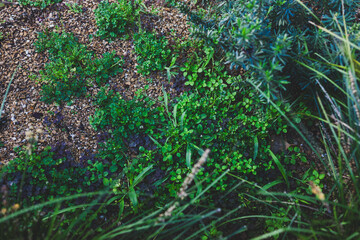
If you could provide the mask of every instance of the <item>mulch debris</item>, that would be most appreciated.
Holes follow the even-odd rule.
[[[43,134],[38,141],[41,148],[49,145],[54,147],[57,143],[65,142],[75,159],[79,160],[81,155],[85,152],[96,152],[97,140],[97,133],[90,125],[88,119],[94,112],[96,107],[90,98],[75,98],[70,106],[66,105],[46,104],[40,100],[41,83],[33,80],[29,76],[38,74],[48,60],[46,53],[39,53],[35,51],[34,43],[37,39],[37,33],[47,30],[71,32],[84,44],[98,56],[106,52],[116,51],[117,55],[124,58],[123,72],[112,78],[109,82],[112,89],[119,92],[125,97],[132,98],[137,90],[149,85],[147,92],[151,98],[162,95],[162,85],[166,88],[168,93],[172,96],[179,94],[179,86],[173,83],[169,83],[165,72],[155,72],[146,77],[136,72],[136,56],[133,49],[133,42],[131,38],[127,40],[118,39],[111,42],[95,37],[91,39],[88,35],[95,35],[97,29],[93,10],[97,7],[99,1],[79,1],[83,8],[83,13],[72,13],[65,4],[71,1],[64,1],[61,3],[55,4],[42,10],[34,7],[26,7],[15,4],[6,4],[0,8],[0,30],[4,35],[4,39],[0,43],[0,95],[2,100],[12,75],[17,67],[21,64],[12,83],[8,94],[0,123],[0,162],[4,164],[15,157],[14,147],[25,145],[25,132],[31,128],[44,130]],[[153,7],[159,10],[156,15],[146,14],[141,15],[141,27],[149,31],[153,30],[171,40],[175,36],[170,33],[174,29],[179,39],[187,39],[189,35],[188,26],[186,22],[186,17],[175,9],[167,7],[162,1],[145,1],[149,10]],[[93,96],[98,92],[99,87],[88,87],[88,93]]]

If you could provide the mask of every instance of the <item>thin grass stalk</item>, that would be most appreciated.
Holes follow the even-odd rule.
[[[287,193],[279,193],[271,192],[273,193],[262,192],[257,193],[260,195],[269,196],[273,195],[277,196],[290,198],[291,197],[297,199],[306,201],[310,202],[314,204],[318,202],[318,201],[316,198],[308,196],[300,195],[301,194]],[[332,201],[325,199],[323,202],[327,204],[329,204],[330,207],[338,207],[344,209],[345,211],[350,210],[348,211],[352,211],[360,216],[360,211],[356,209],[353,207],[346,204],[337,203],[336,201]]]
[[[220,181],[220,179],[224,177],[230,170],[228,169],[217,178],[209,185],[199,194],[191,200],[191,203],[194,203],[196,201],[212,187],[219,181]]]
[[[360,144],[360,139],[358,137],[358,133],[354,132],[351,134],[347,131],[341,128],[340,129],[339,131],[343,134],[344,134],[352,140],[357,144]],[[324,119],[313,115],[307,115],[314,118],[315,119],[327,124],[330,128],[331,127],[337,128],[337,125],[330,121],[328,117],[328,119]]]
[[[285,169],[282,164],[278,159],[274,153],[270,150],[268,150],[269,153],[272,158],[277,166],[283,177],[285,181],[286,185],[289,190],[290,186],[287,176]]]
[[[92,222],[95,218],[96,218],[98,214],[106,205],[106,203],[102,203],[97,209],[91,216],[87,218],[86,217],[86,215],[92,208],[93,207],[97,205],[98,201],[99,203],[102,196],[99,196],[98,199],[93,200],[92,204],[91,202],[92,207],[88,207],[87,210],[88,211],[83,211],[82,215],[80,215],[79,219],[81,219],[83,215],[85,220],[85,217],[86,219],[86,220],[83,224],[76,228],[76,230],[77,232],[79,228],[80,229],[83,231],[79,234],[75,234],[75,235],[84,236],[90,235],[91,232],[87,230],[92,228],[90,226]],[[74,227],[76,224],[75,222]]]
[[[317,70],[312,67],[307,65],[304,63],[300,62],[296,60],[295,61],[295,62],[310,70],[314,72],[318,75],[322,77],[327,81],[331,83],[337,90],[341,91],[344,95],[349,96],[350,96],[348,92],[343,89],[342,87],[337,84],[330,78],[323,73]]]
[[[325,137],[323,135],[323,140],[326,152],[327,160],[328,158],[328,163],[330,167],[332,174],[333,177],[335,181],[335,183],[340,192],[341,196],[343,196],[343,185],[341,184],[339,170],[338,172],[335,168],[334,162],[332,161],[331,154],[330,150],[326,141]],[[341,200],[343,204],[344,202],[344,198],[342,197]]]
[[[84,235],[84,231],[90,232],[89,230],[89,226],[92,222],[92,220],[96,217],[98,212],[100,211],[101,207],[98,208],[96,212],[92,214],[92,217],[87,218],[86,215],[91,211],[94,206],[98,205],[100,200],[104,195],[97,195],[99,196],[95,199],[89,204],[90,206],[86,208],[83,212],[72,221],[69,227],[67,227],[65,231],[60,234],[59,239],[72,239],[76,237]],[[78,224],[82,222],[83,221],[85,222],[77,227],[76,228],[77,224]],[[89,224],[86,227],[85,224]],[[86,219],[86,221],[83,220]]]
[[[242,181],[240,182],[234,186],[220,198],[219,201],[221,201],[227,197],[231,192],[238,188],[243,184],[246,182]]]
[[[11,84],[18,70],[21,66],[21,64],[19,64],[15,70],[12,76],[5,92],[5,93],[0,109],[0,118],[1,120],[2,113],[6,100],[8,94],[10,89]]]
[[[267,188],[262,187],[253,182],[251,182],[240,177],[230,173],[227,174],[242,181],[247,183],[253,187],[258,188],[258,189],[263,191],[266,192]],[[280,199],[278,199],[274,196],[276,195],[272,196],[275,199],[280,201]],[[270,194],[271,196],[271,193]]]
[[[93,196],[106,194],[106,192],[101,191],[99,192],[87,193],[77,194],[70,196],[60,198],[49,201],[44,203],[38,204],[22,209],[11,214],[7,216],[0,218],[0,223],[2,223],[21,215],[26,213],[40,209],[47,206],[55,204],[61,202],[78,198],[83,197],[88,197]]]
[[[50,239],[51,234],[52,234],[56,218],[56,217],[58,214],[61,204],[60,203],[56,203],[58,204],[56,205],[54,213],[51,218],[50,226],[49,228],[46,236],[45,239],[46,240]]]
[[[165,212],[174,211],[176,207],[177,209],[177,214],[175,215],[176,217],[179,213],[183,213],[187,207],[188,208],[191,205],[195,203],[198,198],[199,198],[206,192],[226,175],[228,171],[226,171],[216,179],[208,186],[194,198],[189,202],[191,203],[186,205],[182,207],[175,203],[178,203],[176,202]],[[171,216],[170,220],[165,223],[164,228],[167,224],[171,224],[172,222],[172,218]],[[218,212],[220,210],[216,209],[214,213]],[[200,219],[204,219],[204,217],[203,217]],[[186,225],[188,225],[187,223]],[[190,225],[192,225],[191,223]],[[169,210],[170,209],[172,210]]]
[[[70,206],[72,207],[65,208],[61,210],[54,212],[51,216],[43,218],[42,220],[44,220],[44,221],[49,219],[53,217],[54,216],[55,216],[69,212],[73,210],[81,208],[85,208],[97,205],[95,202],[95,204],[91,204],[91,203],[89,204],[81,204],[74,206]]]
[[[330,127],[330,129],[333,135],[336,139],[335,139],[338,144],[339,150],[343,159],[346,164],[347,170],[348,170],[355,187],[355,189],[358,195],[360,195],[360,192],[358,187],[357,180],[351,166],[346,154],[344,151],[344,150],[341,145],[340,139],[338,138],[337,137],[336,130],[335,132],[334,128],[336,126],[336,127],[339,131],[339,127],[337,126],[336,125],[333,127]],[[319,97],[318,99],[319,103],[322,110],[324,114],[326,121],[330,122],[328,115]],[[341,160],[339,160],[339,164],[341,164]]]
[[[287,228],[291,228],[292,224],[294,223],[296,218],[297,218],[298,214],[299,213],[295,213],[295,214],[291,220]],[[282,238],[284,240],[286,237],[288,233],[289,232],[285,232]]]
[[[195,239],[194,237],[198,236],[199,234],[205,230],[207,230],[210,226],[211,228],[211,225],[207,225],[195,232],[193,234],[186,238],[186,240],[191,239]],[[217,222],[222,221],[224,219],[235,212],[238,211],[238,208],[236,208],[232,210],[227,213],[216,220],[214,221]],[[214,211],[219,212],[222,210],[218,209]],[[247,229],[245,226],[244,231]]]
[[[204,215],[197,215],[190,219],[190,221],[183,222],[185,223],[179,228],[176,226],[173,227],[174,231],[175,230],[172,234],[168,235],[169,237],[171,236],[178,235],[176,234],[178,230],[179,229],[187,229],[188,232],[190,228],[191,230],[191,226],[193,226],[197,223],[203,221],[204,219],[208,219],[212,216],[219,212],[219,210],[218,209],[211,211]],[[185,238],[188,239],[192,239],[189,237]],[[179,239],[179,237],[175,238],[173,239]],[[201,230],[200,232],[202,232]]]
[[[343,169],[342,159],[341,155],[341,151],[338,151],[337,158],[338,165],[339,171],[338,170],[339,176],[339,191],[341,199],[341,201],[344,205],[346,203],[345,200],[344,186],[343,181],[344,183],[343,174],[344,173],[345,173]],[[338,134],[336,138],[337,148],[339,149],[343,149],[343,145],[341,144],[342,136],[340,131],[340,127],[338,124],[337,132]],[[333,153],[336,154],[336,152]]]
[[[181,216],[174,216],[173,219],[175,220],[169,220],[167,221],[174,225],[173,227],[167,228],[169,224],[165,223],[153,234],[149,236],[148,240],[149,239],[157,238],[161,236],[178,236],[173,240],[178,239],[182,236],[178,234],[179,230],[185,230],[181,233],[184,234],[188,232],[191,226],[198,222],[211,217],[212,216],[216,213],[217,213],[217,209],[210,212],[204,211],[198,214],[194,215],[187,215],[187,219],[181,219],[177,225],[176,220],[176,219]],[[162,233],[163,231],[162,235],[159,235],[161,231]]]
[[[346,38],[345,40],[343,37],[336,34],[325,28],[314,23],[310,21],[309,22],[309,23],[317,27],[327,33],[339,40],[343,42],[346,42]],[[355,49],[360,50],[360,47],[351,42],[349,42],[349,45]]]
[[[360,121],[360,113],[359,108],[360,100],[358,96],[359,96],[357,89],[356,82],[354,75],[350,69],[348,73],[349,75],[350,85],[350,89],[352,92],[353,97],[354,95],[354,103],[352,107],[355,111],[357,119],[357,122],[355,119],[355,123],[359,123]]]
[[[253,240],[257,240],[268,239],[271,237],[279,235],[279,234],[288,232],[291,233],[303,233],[312,234],[312,237],[319,236],[327,237],[331,237],[330,235],[319,231],[310,230],[306,229],[298,228],[281,228],[279,229],[278,229],[269,233],[264,234],[255,238],[250,239]],[[313,238],[316,239],[318,238]]]
[[[113,229],[105,234],[102,234],[96,237],[96,239],[102,240],[103,239],[110,239],[115,236],[122,234],[122,232],[121,231],[130,229],[142,224],[147,221],[151,221],[151,219],[157,219],[157,217],[163,210],[164,209],[159,209],[144,217],[140,219],[133,223],[124,225],[120,225],[120,226],[114,229]],[[156,223],[156,221],[154,221],[154,226]]]

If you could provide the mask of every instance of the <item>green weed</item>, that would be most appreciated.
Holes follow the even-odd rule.
[[[39,38],[35,45],[38,52],[48,51],[50,61],[45,65],[45,69],[40,71],[40,80],[44,83],[42,87],[43,100],[48,103],[55,102],[59,103],[64,101],[68,102],[74,97],[80,97],[85,96],[87,87],[94,84],[103,85],[111,77],[122,71],[120,67],[122,63],[121,59],[116,56],[115,52],[109,53],[104,53],[101,58],[95,58],[94,53],[87,50],[86,46],[79,43],[72,33],[64,33],[60,34],[53,32],[39,33]]]
[[[68,7],[71,12],[78,13],[82,13],[83,11],[83,6],[75,2],[73,3],[65,3],[67,7]]]
[[[123,36],[127,31],[131,27],[132,27],[139,14],[139,9],[134,5],[133,1],[123,0],[119,0],[115,3],[110,3],[107,1],[103,1],[99,3],[98,8],[94,10],[96,23],[99,29],[96,34],[101,38],[108,38],[113,39],[119,36]]]
[[[150,33],[142,31],[134,35],[134,49],[137,55],[136,59],[138,64],[137,68],[140,73],[147,75],[152,71],[159,71],[164,70],[166,66],[170,63],[169,59],[171,55],[171,50],[169,49],[168,42],[164,36],[157,37],[155,33]]]
[[[40,7],[42,9],[46,8],[46,7],[51,5],[55,3],[59,3],[63,1],[61,0],[18,0],[19,3],[24,6],[28,6]]]

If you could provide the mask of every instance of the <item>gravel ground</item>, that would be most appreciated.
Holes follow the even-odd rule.
[[[124,71],[111,79],[109,83],[111,88],[121,93],[124,97],[131,98],[137,90],[149,84],[148,95],[154,97],[160,96],[163,84],[169,93],[174,96],[181,93],[174,84],[168,82],[165,72],[157,72],[145,77],[136,72],[136,57],[134,52],[132,39],[126,40],[118,39],[112,42],[108,42],[95,37],[90,41],[89,34],[95,34],[97,30],[93,11],[97,6],[99,1],[79,1],[83,8],[83,13],[74,13],[64,4],[71,1],[63,1],[63,3],[55,4],[43,10],[37,8],[20,6],[16,4],[7,4],[0,8],[0,29],[4,34],[4,38],[0,43],[0,90],[1,102],[12,75],[17,67],[21,65],[16,74],[7,97],[0,124],[0,141],[3,145],[0,149],[0,159],[3,164],[14,158],[14,147],[23,145],[25,141],[25,131],[31,128],[45,130],[39,141],[39,147],[65,142],[69,150],[77,161],[85,151],[96,152],[97,140],[97,134],[88,123],[89,116],[93,114],[96,107],[89,98],[75,99],[71,106],[66,105],[46,104],[40,100],[41,82],[37,82],[29,77],[43,69],[47,59],[47,53],[37,53],[33,44],[37,39],[37,33],[47,30],[73,32],[78,39],[97,55],[107,52],[115,51],[117,55],[124,58],[125,63],[123,67]],[[166,36],[171,44],[176,39],[187,39],[189,34],[186,18],[175,9],[165,7],[162,1],[145,1],[150,13],[150,8],[158,8],[156,15],[143,13],[141,17],[141,27],[150,31],[154,30],[159,34]],[[89,87],[87,92],[94,96],[99,89],[98,87]],[[61,119],[60,124],[44,124],[45,119],[54,121]],[[180,56],[179,61],[184,60],[185,56]],[[171,29],[175,30],[176,34],[171,34]]]

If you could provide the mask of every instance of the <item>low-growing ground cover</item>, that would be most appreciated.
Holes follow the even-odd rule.
[[[122,0],[114,3],[110,3],[107,1],[102,1],[94,12],[95,12],[95,17],[98,28],[97,36],[104,38],[108,38],[113,39],[118,36],[124,35],[130,28],[134,26],[134,22],[139,16],[139,10],[138,6],[135,6],[134,2],[129,2],[125,0]]]
[[[62,0],[34,0],[36,1],[28,0],[20,0],[17,2],[21,5],[25,6],[29,6],[40,7],[42,9],[43,9],[51,5],[52,4],[62,2]]]
[[[84,45],[79,44],[72,34],[64,33],[60,34],[51,32],[39,33],[39,40],[35,44],[36,48],[39,52],[48,51],[50,62],[46,64],[44,71],[40,70],[40,81],[44,82],[42,89],[43,100],[48,103],[55,101],[59,103],[62,101],[70,101],[73,96],[76,97],[84,96],[86,92],[86,88],[95,84],[95,83],[100,85],[106,83],[110,77],[122,71],[121,66],[122,62],[120,58],[115,56],[115,52],[109,53],[104,53],[101,58],[94,58],[93,53],[89,52]]]
[[[48,3],[40,15],[50,11],[40,32],[33,35],[31,48],[42,60],[38,71],[26,70],[24,61],[7,84],[1,109],[1,131],[13,130],[26,121],[17,121],[15,114],[8,116],[9,106],[16,109],[16,104],[8,101],[21,85],[17,78],[24,75],[31,79],[30,85],[38,90],[28,97],[44,108],[31,113],[31,127],[21,128],[26,137],[15,150],[14,157],[1,166],[1,209],[0,228],[2,237],[9,239],[27,236],[60,239],[179,239],[232,239],[355,238],[359,235],[357,227],[359,194],[357,164],[359,137],[358,54],[357,20],[354,12],[341,18],[332,12],[337,9],[357,9],[357,2],[337,1],[319,3],[295,1],[208,1],[186,3],[120,0],[116,2],[83,3],[81,10],[70,3]],[[177,8],[188,16],[192,36],[177,34],[189,28],[168,29],[164,12],[177,13]],[[71,27],[72,18],[85,19],[92,28],[85,36],[80,29]],[[304,76],[311,77],[312,87],[294,93]],[[77,140],[78,131],[97,138],[95,142],[84,136]],[[61,25],[51,26],[55,14],[62,21]],[[5,43],[12,39],[16,45],[17,38],[8,34]],[[4,17],[14,8],[11,4],[5,10]],[[1,149],[10,144],[2,137]],[[25,111],[32,111],[31,106],[22,105]],[[307,95],[315,91],[314,101]],[[318,43],[324,43],[325,48],[319,49]],[[75,128],[70,119],[78,120]],[[202,8],[211,2],[211,9]],[[23,8],[27,10],[26,4],[19,1]],[[243,67],[243,72],[232,68]],[[57,106],[46,111],[46,106]],[[316,103],[317,110],[310,103]]]

